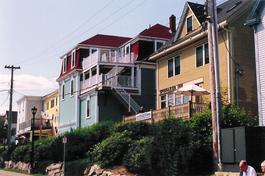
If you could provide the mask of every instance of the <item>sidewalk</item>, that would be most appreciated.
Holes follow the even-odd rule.
[[[30,176],[28,175],[19,173],[13,172],[8,171],[0,170],[0,176]]]

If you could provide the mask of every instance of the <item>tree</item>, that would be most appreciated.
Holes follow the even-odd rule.
[[[2,143],[3,145],[5,138],[6,140],[7,134],[7,125],[5,123],[5,119],[4,118],[0,118],[0,145]]]

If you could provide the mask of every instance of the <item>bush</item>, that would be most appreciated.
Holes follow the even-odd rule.
[[[92,152],[89,152],[89,154],[93,159],[93,161],[97,163],[103,167],[108,167],[122,164],[122,160],[125,154],[126,154],[130,143],[132,142],[130,138],[127,137],[125,133],[114,133],[113,135],[108,138],[104,140],[100,143],[96,145]]]
[[[85,157],[86,152],[91,149],[94,145],[109,137],[113,128],[114,123],[109,121],[105,121],[107,122],[102,122],[88,127],[77,129],[72,132],[67,133],[64,135],[68,138],[68,142],[66,145],[66,160],[68,161],[77,160]],[[60,140],[61,145],[62,147],[62,143]],[[61,152],[62,154],[62,149]]]
[[[30,144],[25,144],[27,145],[21,145],[16,147],[16,149],[12,152],[11,156],[11,160],[15,162],[20,162],[18,161],[25,162],[30,162],[31,146]]]
[[[133,140],[137,140],[143,138],[143,137],[152,135],[153,131],[152,129],[152,125],[149,123],[141,121],[137,121],[139,122],[127,123],[121,123],[117,124],[114,128],[114,133],[117,132],[125,132],[126,130],[126,135],[132,139]]]
[[[235,105],[230,105],[232,104],[225,106],[222,109],[223,115],[221,121],[221,127],[224,128],[234,127],[243,126],[257,126],[258,124],[258,119],[256,116],[252,116],[245,111],[236,107]]]
[[[37,161],[35,164],[34,172],[42,174],[46,174],[46,167],[47,167],[53,163],[53,161]]]
[[[146,175],[150,175],[152,170],[151,161],[151,150],[153,143],[153,137],[145,137],[141,139],[137,141],[136,141],[132,144],[130,146],[127,154],[125,155],[123,163],[124,165],[129,171],[137,173]]]
[[[154,142],[152,154],[152,164],[155,175],[168,176],[168,175],[172,176],[184,174],[188,167],[187,163],[190,158],[192,154],[191,146],[192,144],[191,139],[192,141],[192,133],[189,126],[187,122],[180,119],[174,119],[170,118],[159,122],[156,126],[156,132],[154,138]]]

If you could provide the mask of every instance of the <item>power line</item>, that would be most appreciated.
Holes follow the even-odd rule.
[[[8,93],[6,97],[4,100],[1,104],[0,106],[2,106],[8,101],[9,95]]]
[[[107,2],[103,8],[101,8],[98,10],[91,16],[83,22],[77,26],[74,30],[67,34],[63,37],[57,41],[51,46],[50,46],[42,51],[41,53],[33,57],[22,60],[15,64],[19,64],[27,62],[33,59],[38,58],[38,56],[43,54],[50,50],[51,49],[53,49],[55,44],[60,43],[65,40],[69,38],[68,37],[72,35],[76,32],[84,25],[90,21],[99,13],[105,9],[116,0],[112,0],[112,1]]]

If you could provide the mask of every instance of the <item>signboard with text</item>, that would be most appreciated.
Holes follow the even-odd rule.
[[[151,119],[152,114],[151,111],[147,111],[149,112],[141,113],[137,114],[136,117],[136,121],[141,121]]]

